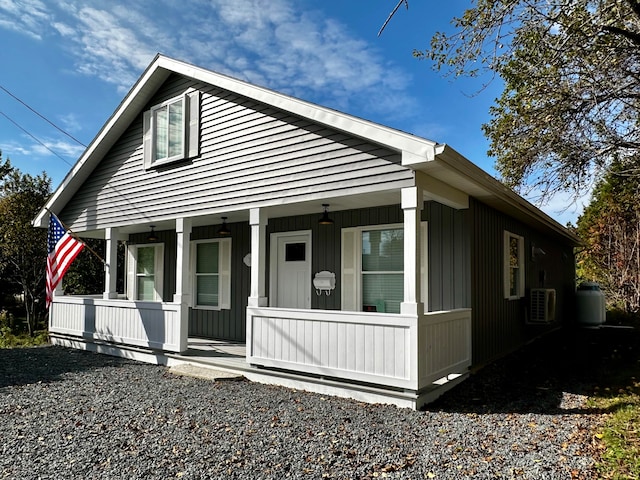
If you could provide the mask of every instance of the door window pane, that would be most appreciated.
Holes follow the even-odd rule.
[[[298,261],[304,262],[306,258],[306,243],[287,243],[285,246],[285,261],[289,262]]]

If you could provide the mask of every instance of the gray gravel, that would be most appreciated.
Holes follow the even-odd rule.
[[[265,479],[286,478],[526,478],[533,479],[592,478],[591,429],[600,416],[584,409],[584,387],[577,384],[560,390],[543,375],[514,385],[509,376],[514,364],[510,361],[481,371],[444,398],[420,413],[385,405],[373,405],[244,381],[214,382],[169,374],[167,368],[57,347],[0,350],[0,478],[31,479],[121,478],[204,479],[225,477]]]

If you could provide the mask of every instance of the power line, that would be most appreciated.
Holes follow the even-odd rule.
[[[80,145],[86,148],[88,147],[73,136],[41,114],[22,100],[13,94],[1,85],[0,84],[0,89],[2,90],[17,101],[44,120],[59,131]],[[6,115],[2,114],[7,118]],[[10,119],[14,123],[14,122]]]
[[[45,148],[54,155],[59,158],[70,166],[74,166],[68,161],[60,155],[54,151],[44,143],[28,131],[7,115],[4,112],[0,111],[0,115],[4,116],[8,120],[18,128],[29,136]]]

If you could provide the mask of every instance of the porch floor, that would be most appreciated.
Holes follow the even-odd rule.
[[[214,368],[221,368],[234,371],[245,371],[251,368],[246,362],[246,345],[243,343],[230,341],[189,337],[188,342],[188,350],[180,354],[166,354],[168,357]]]

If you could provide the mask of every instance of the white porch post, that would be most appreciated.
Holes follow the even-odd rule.
[[[268,305],[268,300],[266,296],[266,228],[268,220],[264,209],[254,208],[250,210],[251,242],[251,277],[250,294],[247,305],[256,307]]]
[[[180,351],[186,351],[188,347],[188,326],[189,306],[191,299],[190,280],[189,275],[190,241],[190,237],[192,229],[192,222],[190,218],[178,218],[176,222],[177,245],[176,252],[176,291],[174,295],[173,302],[181,305],[180,312]]]
[[[418,315],[424,312],[423,302],[420,297],[421,291],[421,238],[421,231],[420,227],[421,213],[423,207],[422,194],[422,190],[417,187],[402,188],[401,204],[404,215],[404,300],[401,304],[401,314]]]
[[[105,237],[106,243],[104,272],[105,270],[105,286],[103,294],[103,299],[114,299],[118,297],[117,290],[117,252],[118,240],[120,239],[117,228],[105,228]]]

